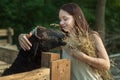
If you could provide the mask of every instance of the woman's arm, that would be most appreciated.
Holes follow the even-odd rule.
[[[110,66],[110,63],[108,55],[105,48],[101,39],[97,34],[93,34],[93,35],[95,39],[95,44],[98,51],[97,50],[97,55],[98,57],[97,58],[91,57],[81,52],[78,52],[77,50],[77,54],[75,53],[72,54],[73,56],[82,61],[92,66],[93,67],[94,67],[101,70],[101,69],[105,70],[109,70]]]

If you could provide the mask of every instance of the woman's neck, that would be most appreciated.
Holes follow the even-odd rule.
[[[72,29],[67,33],[69,37],[73,36],[72,37],[74,36],[75,38],[76,34],[76,30],[74,28]]]

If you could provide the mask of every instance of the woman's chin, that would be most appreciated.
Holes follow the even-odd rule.
[[[63,32],[68,33],[68,31],[64,29],[62,29]]]

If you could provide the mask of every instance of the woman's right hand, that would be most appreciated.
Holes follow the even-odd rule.
[[[32,45],[30,41],[29,40],[29,39],[32,35],[32,33],[28,33],[30,34],[20,34],[18,38],[19,43],[21,47],[24,51],[29,50],[30,50],[30,49]]]

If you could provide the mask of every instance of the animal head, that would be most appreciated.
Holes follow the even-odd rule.
[[[41,51],[48,51],[53,48],[66,45],[65,41],[64,43],[63,40],[65,37],[65,35],[62,31],[53,29],[48,29],[44,27],[40,26],[38,26],[35,32],[31,38],[30,37],[30,42],[34,45],[35,44],[39,44],[39,45],[41,49]]]

